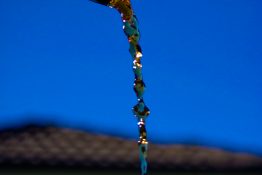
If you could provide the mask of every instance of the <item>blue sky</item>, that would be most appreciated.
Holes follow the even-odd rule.
[[[209,0],[160,1],[133,0],[133,5],[139,20],[141,35],[141,44],[143,51],[143,72],[146,85],[145,101],[151,110],[151,114],[146,122],[150,141],[160,143],[179,143],[198,144],[238,151],[246,151],[262,155],[261,125],[262,121],[262,68],[262,11],[262,2],[258,0]],[[22,123],[52,123],[65,127],[75,128],[131,138],[136,138],[138,134],[136,121],[131,112],[132,106],[136,104],[136,98],[132,88],[133,81],[132,64],[132,59],[128,51],[128,43],[122,29],[122,25],[119,14],[112,9],[84,0],[73,1],[65,0],[48,0],[44,1],[36,0],[0,0],[0,9],[0,128],[12,127]]]

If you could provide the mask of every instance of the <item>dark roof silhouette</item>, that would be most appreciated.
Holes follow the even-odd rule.
[[[139,160],[138,155],[137,142],[133,140],[127,140],[109,136],[93,134],[76,130],[52,127],[40,127],[30,126],[21,129],[0,131],[0,165],[21,166],[28,166],[32,167],[36,166],[53,167],[79,167],[88,168],[92,167],[101,168],[139,168]],[[226,170],[250,170],[261,169],[262,165],[262,158],[243,153],[238,153],[228,152],[218,149],[213,149],[195,146],[179,145],[162,145],[150,144],[150,148],[148,157],[150,169],[161,170],[165,169],[168,170]]]

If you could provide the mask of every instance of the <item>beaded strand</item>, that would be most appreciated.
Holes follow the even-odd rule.
[[[133,88],[137,97],[137,103],[132,109],[134,114],[138,121],[139,135],[139,139],[138,143],[139,149],[139,156],[141,163],[141,175],[147,175],[147,158],[148,146],[146,126],[146,119],[150,112],[149,108],[145,104],[143,97],[144,92],[145,88],[145,84],[143,80],[141,59],[142,57],[142,50],[139,44],[140,34],[138,26],[137,18],[132,9],[131,5],[130,0],[90,0],[113,8],[115,8],[121,15],[123,24],[123,28],[124,32],[128,39],[130,46],[129,51],[133,59],[133,70],[135,77]]]

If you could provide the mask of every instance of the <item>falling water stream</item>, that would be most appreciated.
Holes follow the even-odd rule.
[[[148,147],[146,127],[145,125],[147,116],[150,114],[149,108],[145,104],[143,97],[144,92],[145,88],[145,84],[143,80],[142,71],[142,63],[141,65],[142,52],[141,48],[139,44],[140,34],[138,26],[137,18],[131,6],[130,0],[91,0],[91,1],[107,6],[111,8],[115,8],[121,15],[122,20],[123,24],[123,29],[126,36],[130,45],[129,51],[133,59],[133,70],[135,78],[134,83],[134,90],[136,94],[137,100],[137,104],[133,108],[133,112],[136,117],[138,121],[139,133],[139,139],[138,143],[139,149],[139,155],[141,163],[141,175],[147,175],[147,153]]]

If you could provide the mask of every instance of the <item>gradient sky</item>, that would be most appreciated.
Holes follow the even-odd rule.
[[[159,143],[183,143],[204,145],[238,151],[246,151],[262,155],[262,92],[262,0],[187,0],[179,1],[133,0],[133,6],[139,19],[141,35],[141,45],[144,53],[143,62],[143,72],[146,85],[145,101],[151,110],[151,114],[147,121],[149,140]],[[6,128],[28,123],[52,123],[60,126],[80,129],[137,139],[138,132],[135,118],[132,116],[131,107],[136,104],[136,98],[132,88],[133,81],[132,64],[132,59],[128,51],[128,42],[122,30],[122,26],[119,14],[115,10],[84,0],[0,0],[0,128]]]

